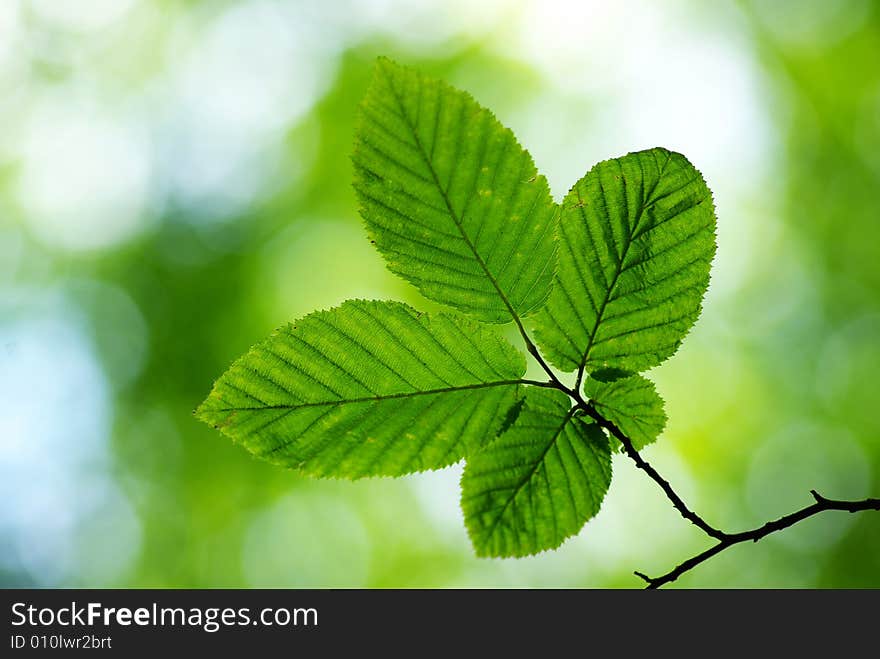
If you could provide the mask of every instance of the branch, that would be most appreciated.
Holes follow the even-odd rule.
[[[628,437],[614,424],[603,417],[590,403],[586,403],[577,391],[569,391],[570,395],[577,401],[579,407],[621,442],[627,456],[656,482],[682,516],[718,542],[708,549],[686,560],[667,573],[657,577],[650,577],[640,572],[634,573],[646,582],[649,589],[655,589],[673,581],[717,554],[735,545],[748,541],[757,542],[768,535],[785,529],[822,512],[835,510],[853,513],[870,510],[880,510],[880,499],[870,498],[856,501],[834,500],[823,497],[814,490],[810,491],[815,500],[813,504],[751,530],[737,533],[728,533],[715,528],[688,507],[668,482],[637,451]]]
[[[756,542],[769,535],[792,526],[808,518],[823,512],[835,510],[853,513],[871,510],[880,511],[880,499],[872,498],[856,501],[836,500],[828,499],[811,490],[815,503],[751,530],[733,534],[724,534],[717,544],[683,562],[667,573],[658,577],[651,577],[639,572],[634,573],[645,581],[648,589],[654,589],[671,582],[715,555],[734,545],[749,541]]]
[[[530,352],[550,376],[550,382],[540,383],[530,380],[529,384],[555,388],[567,394],[576,402],[576,406],[595,420],[597,424],[619,440],[627,456],[653,480],[657,483],[682,517],[701,529],[705,534],[718,541],[715,545],[686,560],[668,572],[658,577],[651,577],[636,570],[635,575],[646,581],[648,589],[656,589],[677,579],[682,575],[730,547],[747,541],[756,542],[771,534],[785,529],[822,512],[835,510],[853,513],[871,510],[880,511],[880,499],[872,498],[851,501],[828,499],[811,489],[815,503],[751,530],[735,533],[727,533],[712,526],[698,514],[690,509],[667,481],[636,450],[630,438],[613,423],[607,419],[590,403],[584,400],[579,390],[580,374],[575,388],[571,389],[562,384],[540,356],[534,345],[523,332]]]
[[[633,445],[631,440],[614,424],[606,419],[589,403],[584,402],[578,392],[573,392],[580,407],[600,425],[620,441],[627,456],[653,480],[657,483],[681,515],[711,537],[721,541],[727,538],[728,534],[712,526],[696,513],[689,508],[673,489],[669,482],[660,475],[638,452]]]

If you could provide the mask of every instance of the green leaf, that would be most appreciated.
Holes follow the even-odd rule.
[[[518,417],[507,431],[483,450],[469,456],[462,480],[462,507],[468,532],[478,555],[499,557],[522,556],[557,547],[568,537],[577,533],[588,519],[597,513],[611,481],[610,449],[608,440],[601,428],[575,413],[565,393],[548,389],[529,389]]]
[[[584,392],[599,413],[618,427],[632,442],[634,447],[638,450],[653,442],[663,430],[667,420],[662,399],[651,381],[639,375],[602,380],[604,374],[598,373],[584,382]],[[612,438],[614,444],[618,441]]]
[[[589,372],[609,366],[635,372],[653,367],[673,354],[699,315],[715,249],[715,216],[711,194],[701,175],[683,155],[657,148],[598,163],[566,196],[560,218],[560,247],[558,273],[550,300],[536,319],[538,343],[553,364],[567,371],[584,368]]]
[[[373,80],[362,103],[354,153],[355,187],[368,230],[391,270],[414,284],[425,297],[457,308],[484,322],[507,322],[535,312],[548,300],[555,270],[557,206],[553,203],[545,177],[538,175],[532,158],[518,143],[513,133],[467,93],[383,58],[377,64]]]
[[[428,315],[396,302],[349,301],[334,309],[312,313],[293,325],[285,326],[251,349],[220,377],[208,398],[196,412],[199,418],[218,428],[260,458],[313,475],[352,478],[374,475],[398,475],[451,465],[495,436],[516,402],[525,364],[523,356],[491,328],[447,314]]]

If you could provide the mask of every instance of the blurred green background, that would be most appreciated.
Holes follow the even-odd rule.
[[[631,570],[660,574],[707,542],[679,517],[653,483],[618,455],[612,487],[601,514],[559,550],[524,560],[474,559],[457,506],[459,467],[399,480],[313,481],[260,462],[190,415],[218,375],[248,346],[287,321],[351,297],[394,298],[425,306],[413,288],[392,276],[364,237],[350,184],[353,119],[376,55],[387,54],[465,87],[517,133],[549,180],[557,200],[597,160],[659,145],[682,151],[701,169],[714,192],[719,216],[719,250],[703,316],[677,356],[653,372],[671,418],[663,438],[645,454],[710,522],[733,531],[808,504],[810,487],[834,498],[880,494],[880,210],[880,3],[869,0],[731,2],[391,1],[3,0],[0,13],[0,582],[5,586],[305,587],[640,586]],[[755,545],[738,546],[678,582],[689,587],[880,587],[880,517],[827,514]]]

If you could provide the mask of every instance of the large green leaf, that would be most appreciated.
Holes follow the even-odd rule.
[[[538,342],[552,363],[567,371],[585,367],[587,371],[611,367],[637,372],[655,366],[673,354],[698,316],[709,279],[710,265],[715,252],[715,217],[711,194],[700,174],[683,155],[657,148],[599,163],[573,187],[564,200],[560,221],[560,251],[557,277],[550,300],[536,318]]]
[[[513,133],[468,94],[383,58],[378,61],[373,80],[362,105],[354,152],[355,186],[368,230],[391,270],[416,285],[424,296],[455,307],[485,322],[504,322],[530,314],[543,306],[550,292],[555,269],[557,206],[553,203],[545,177],[538,175],[531,156],[519,145]]]
[[[469,456],[462,480],[462,506],[468,531],[477,554],[483,556],[523,556],[559,546],[566,538],[578,532],[587,520],[597,513],[611,480],[611,465],[608,439],[600,428],[575,412],[568,397],[559,391],[531,388],[526,394],[524,406],[508,430],[484,449]]]
[[[602,416],[616,425],[631,441],[634,447],[638,450],[653,442],[663,430],[667,420],[662,399],[651,381],[639,375],[632,375],[616,378],[604,378],[603,373],[598,372],[584,382],[584,392],[595,408]]]
[[[447,314],[428,315],[396,302],[349,301],[332,310],[317,312],[281,329],[251,349],[220,377],[208,398],[197,411],[199,418],[217,427],[259,457],[317,476],[356,478],[371,475],[397,475],[450,465],[494,437],[516,402],[520,379],[525,371],[524,357],[491,328]]]

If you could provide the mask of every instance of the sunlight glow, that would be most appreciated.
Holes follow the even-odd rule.
[[[18,180],[18,197],[31,229],[41,241],[49,245],[74,250],[84,250],[108,247],[130,239],[143,228],[151,174],[151,163],[145,135],[138,125],[113,118],[97,110],[63,101],[59,96],[46,100],[36,111],[26,129],[21,152],[21,174]]]

